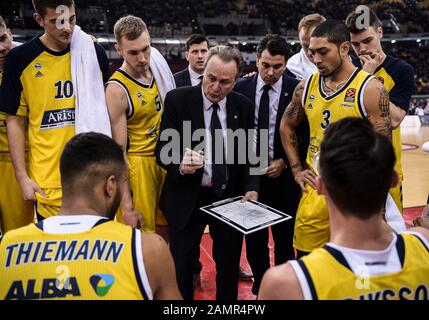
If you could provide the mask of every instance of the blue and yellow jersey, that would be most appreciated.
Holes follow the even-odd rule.
[[[384,85],[389,94],[390,101],[398,107],[402,108],[407,114],[409,107],[411,98],[414,88],[414,72],[412,66],[404,61],[388,55],[380,66],[375,70],[374,74]],[[396,158],[395,169],[400,176],[400,180],[401,182],[403,177],[402,166],[402,144],[400,126],[392,130],[392,142],[394,149]],[[398,207],[402,210],[402,191],[399,189],[400,195],[396,195],[394,191],[390,190]],[[401,190],[401,185],[397,187]]]
[[[303,94],[302,104],[310,126],[310,141],[306,161],[310,168],[317,171],[313,164],[317,155],[324,136],[324,132],[328,125],[346,117],[365,117],[366,113],[363,104],[363,93],[366,85],[373,76],[362,70],[356,68],[350,77],[341,89],[329,96],[324,92],[322,83],[323,79],[319,72],[314,73],[306,82]]]
[[[7,118],[5,114],[0,113],[0,153],[7,153],[9,152],[7,136],[6,117]],[[3,75],[3,74],[4,73],[0,72],[0,84],[1,86]]]
[[[70,46],[61,52],[53,51],[44,46],[38,36],[28,42],[11,50],[7,56],[0,93],[0,111],[12,115],[28,117],[28,130],[29,148],[28,160],[30,177],[35,180],[37,184],[43,188],[60,188],[59,160],[64,146],[75,134],[75,98],[71,72]],[[96,44],[96,51],[100,67],[106,82],[108,75],[108,62],[104,49]]]
[[[152,292],[150,288],[142,257],[141,232],[123,224],[105,219],[101,219],[76,233],[54,232],[43,224],[48,220],[11,231],[5,234],[0,244],[0,299],[88,299],[92,300],[105,299],[111,300],[128,299],[152,299]],[[62,217],[54,217],[62,219],[60,223],[72,223]]]
[[[148,85],[140,82],[121,69],[118,69],[111,77],[108,82],[110,84],[115,84],[121,87],[126,94],[128,102],[127,127],[127,134],[128,138],[127,145],[127,152],[130,154],[137,154],[145,156],[153,156],[155,147],[159,134],[159,128],[163,110],[163,104],[154,78]]]
[[[299,280],[305,299],[334,300],[350,299],[365,300],[396,300],[400,299],[429,300],[429,251],[428,244],[422,235],[403,233],[395,237],[388,249],[378,252],[349,249],[343,250],[328,244],[323,248],[316,249],[308,255],[297,261],[292,261],[291,264]],[[372,273],[368,270],[372,267],[378,271]]]

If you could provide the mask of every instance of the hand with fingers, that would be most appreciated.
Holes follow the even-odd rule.
[[[363,55],[359,56],[362,65],[362,69],[367,72],[371,74],[374,74],[375,70],[382,64],[383,60],[383,56],[381,53],[377,53],[373,58],[369,55]]]
[[[138,229],[142,229],[144,224],[141,214],[134,208],[130,209],[132,210],[124,210],[123,217],[124,223],[134,228]]]
[[[276,178],[281,175],[281,174],[287,167],[283,159],[277,159],[273,161],[272,162],[267,168],[266,171],[266,175],[270,178]]]
[[[188,148],[186,148],[184,156],[182,161],[180,165],[180,172],[182,175],[193,174],[197,171],[196,170],[200,169],[204,167],[204,153],[202,150],[198,151],[192,150]]]
[[[295,174],[295,179],[296,183],[300,186],[303,192],[307,192],[306,184],[308,184],[314,189],[316,189],[316,184],[317,174],[313,171],[310,169],[305,169]]]
[[[49,197],[40,187],[40,186],[29,177],[28,176],[18,181],[22,194],[24,200],[29,201],[37,201],[36,194],[37,193],[39,193],[42,197],[46,198],[50,198]]]

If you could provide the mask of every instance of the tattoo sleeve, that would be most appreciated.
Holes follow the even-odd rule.
[[[388,93],[384,86],[380,86],[378,89],[380,94],[378,104],[378,120],[373,117],[368,116],[368,120],[372,123],[376,131],[385,135],[391,139],[392,130],[390,110],[390,102]]]
[[[284,133],[282,136],[282,140],[283,146],[288,157],[289,162],[291,165],[292,173],[294,174],[302,170],[302,167],[299,156],[299,148],[298,139],[294,129],[301,121],[304,115],[304,109],[301,102],[302,93],[304,89],[304,86],[301,82],[295,89],[293,97],[290,103],[287,107],[283,115],[286,124]]]

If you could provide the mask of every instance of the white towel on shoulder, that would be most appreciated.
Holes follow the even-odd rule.
[[[94,44],[93,39],[76,25],[71,40],[71,70],[73,85],[75,96],[75,122],[76,134],[87,132],[96,132],[104,134],[110,137],[112,136],[110,122],[105,97],[103,78],[100,69]]]
[[[164,102],[166,94],[171,90],[176,89],[175,81],[172,73],[165,59],[159,51],[155,48],[151,46],[150,68],[157,85],[159,93],[163,102]]]
[[[312,63],[306,55],[303,49],[301,49],[298,53],[289,58],[287,62],[287,69],[295,75],[298,80],[308,79],[307,78],[318,70],[316,66]]]

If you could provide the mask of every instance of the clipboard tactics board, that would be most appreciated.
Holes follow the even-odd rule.
[[[253,200],[241,203],[242,196],[231,198],[216,202],[210,205],[200,208],[202,211],[207,213],[229,225],[238,230],[244,234],[248,234],[268,227],[278,223],[286,221],[292,218],[292,217],[280,211],[259,202]]]

